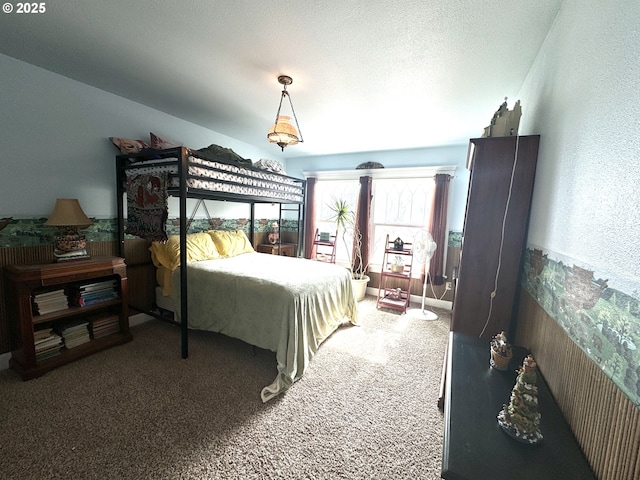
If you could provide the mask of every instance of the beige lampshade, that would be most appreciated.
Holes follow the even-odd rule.
[[[271,127],[267,136],[269,142],[278,144],[282,149],[289,145],[295,145],[300,141],[299,134],[295,127],[291,123],[291,118],[288,116],[278,116],[275,124]]]
[[[86,216],[79,203],[78,199],[65,199],[57,198],[53,211],[48,218],[44,225],[55,226],[69,227],[78,226],[88,226],[92,224],[92,221]]]

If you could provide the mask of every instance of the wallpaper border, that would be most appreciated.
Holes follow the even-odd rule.
[[[630,294],[609,287],[607,279],[595,278],[593,270],[550,258],[553,254],[534,247],[528,247],[525,252],[524,268],[521,281],[523,286],[543,309],[560,325],[567,334],[588,356],[630,399],[636,406],[640,408],[640,300],[637,292]]]

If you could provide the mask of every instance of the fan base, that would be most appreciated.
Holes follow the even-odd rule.
[[[431,311],[426,309],[414,308],[416,309],[411,309],[406,312],[406,316],[407,315],[412,318],[422,320],[426,320],[430,321],[438,319],[438,315]]]

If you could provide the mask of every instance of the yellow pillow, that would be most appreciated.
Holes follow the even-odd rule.
[[[219,230],[209,230],[208,232],[213,240],[217,249],[221,256],[226,257],[231,257],[246,253],[255,252],[248,238],[243,230],[231,230],[227,231]]]
[[[179,235],[170,235],[166,243],[152,242],[150,249],[154,265],[158,266],[161,265],[172,271],[176,269],[180,264],[180,239]],[[213,260],[221,257],[210,235],[205,232],[198,232],[200,233],[188,234],[186,239],[187,247],[187,261]]]

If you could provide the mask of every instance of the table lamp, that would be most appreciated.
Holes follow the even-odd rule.
[[[79,227],[86,227],[92,224],[92,222],[83,211],[79,203],[78,199],[71,199],[57,198],[53,211],[44,225],[51,226],[60,227],[63,233],[55,237],[55,247],[54,254],[57,261],[68,259],[81,259],[88,258],[86,247],[86,237],[78,234]]]

